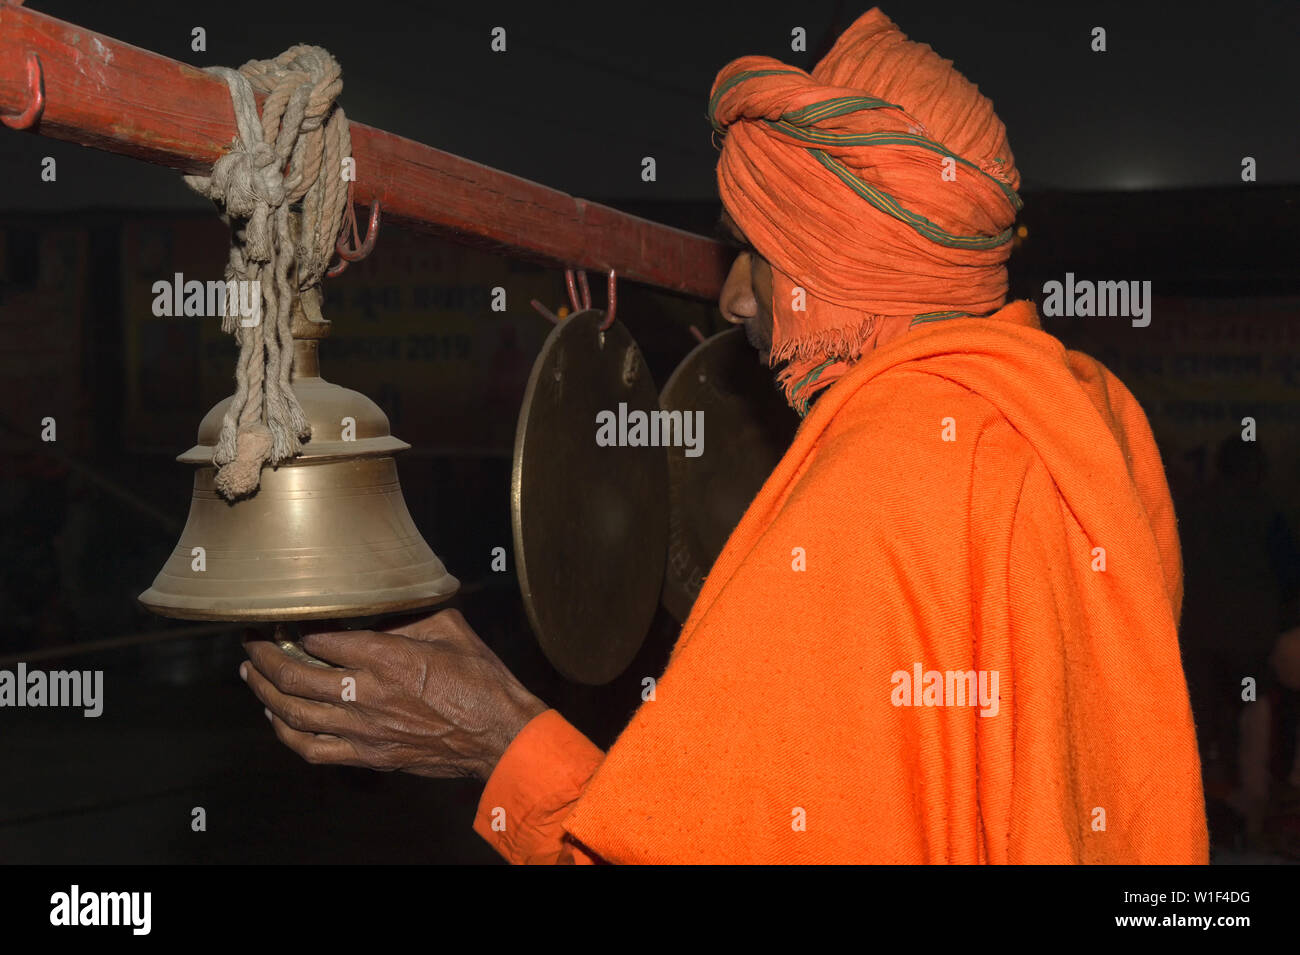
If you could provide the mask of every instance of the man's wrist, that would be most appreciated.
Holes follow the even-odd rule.
[[[485,783],[492,774],[504,753],[519,734],[533,719],[550,709],[546,703],[530,693],[513,700],[504,713],[497,741],[490,756],[484,760],[478,774]]]

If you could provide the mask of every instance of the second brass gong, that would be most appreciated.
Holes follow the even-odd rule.
[[[602,332],[603,312],[585,309],[563,320],[551,331],[532,368],[518,422],[513,462],[511,502],[515,559],[524,605],[544,654],[563,675],[577,682],[599,686],[614,679],[631,663],[652,625],[662,584],[668,533],[668,484],[665,448],[648,442],[649,428],[643,424],[658,409],[657,390],[637,345],[625,327],[616,322]]]
[[[688,354],[666,382],[659,400],[664,410],[699,414],[708,424],[708,442],[701,453],[691,457],[681,448],[668,448],[670,487],[670,532],[662,603],[676,619],[684,623],[709,571],[741,517],[792,442],[799,420],[776,385],[773,371],[763,364],[739,327],[709,337]]]

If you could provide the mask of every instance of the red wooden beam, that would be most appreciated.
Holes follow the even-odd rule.
[[[399,136],[353,122],[351,132],[358,173],[353,198],[363,205],[378,197],[385,216],[502,248],[514,254],[562,265],[601,271],[615,269],[619,277],[703,298],[716,298],[726,273],[727,255],[716,241],[601,206]],[[38,56],[44,85],[44,106],[33,132],[193,173],[205,173],[235,138],[235,118],[225,83],[195,68],[43,14],[0,0],[0,115],[14,116],[31,106],[27,66],[30,52]]]

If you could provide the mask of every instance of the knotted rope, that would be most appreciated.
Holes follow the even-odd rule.
[[[342,90],[341,67],[325,49],[298,44],[272,60],[250,61],[236,70],[214,66],[207,71],[224,78],[230,90],[239,134],[230,151],[215,163],[209,176],[185,176],[186,185],[217,203],[224,221],[232,225],[232,242],[225,280],[258,284],[256,316],[239,316],[239,295],[227,296],[222,329],[233,334],[241,350],[236,366],[236,392],[223,419],[222,431],[213,453],[218,491],[231,501],[257,489],[263,464],[278,465],[301,452],[301,441],[310,438],[310,425],[290,386],[293,356],[290,313],[295,295],[318,284],[329,263],[348,203],[347,184],[342,175],[342,160],[352,154],[349,127],[343,111],[333,103]],[[290,206],[300,202],[300,229],[291,229]],[[259,118],[253,90],[268,93]]]

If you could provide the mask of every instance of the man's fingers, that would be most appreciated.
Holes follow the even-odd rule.
[[[314,764],[328,764],[358,766],[365,766],[364,762],[360,759],[351,743],[344,739],[330,735],[323,736],[301,731],[289,725],[272,712],[271,720],[275,734],[281,742],[308,762]]]
[[[239,671],[256,697],[282,721],[294,729],[314,733],[327,733],[339,735],[350,728],[350,715],[341,707],[285,694],[278,689],[253,666],[244,663]]]
[[[355,682],[356,673],[343,669],[329,669],[295,660],[268,640],[246,641],[244,648],[254,668],[277,689],[286,695],[330,703],[338,703],[342,698],[344,677],[352,677]]]
[[[451,607],[433,614],[402,618],[384,623],[384,632],[408,637],[426,642],[436,641],[441,638],[457,634],[473,633],[472,629],[459,610]]]
[[[374,670],[377,661],[391,657],[397,652],[397,639],[392,634],[358,630],[351,631],[307,633],[302,635],[301,642],[304,648],[313,655],[330,663],[357,670]]]

